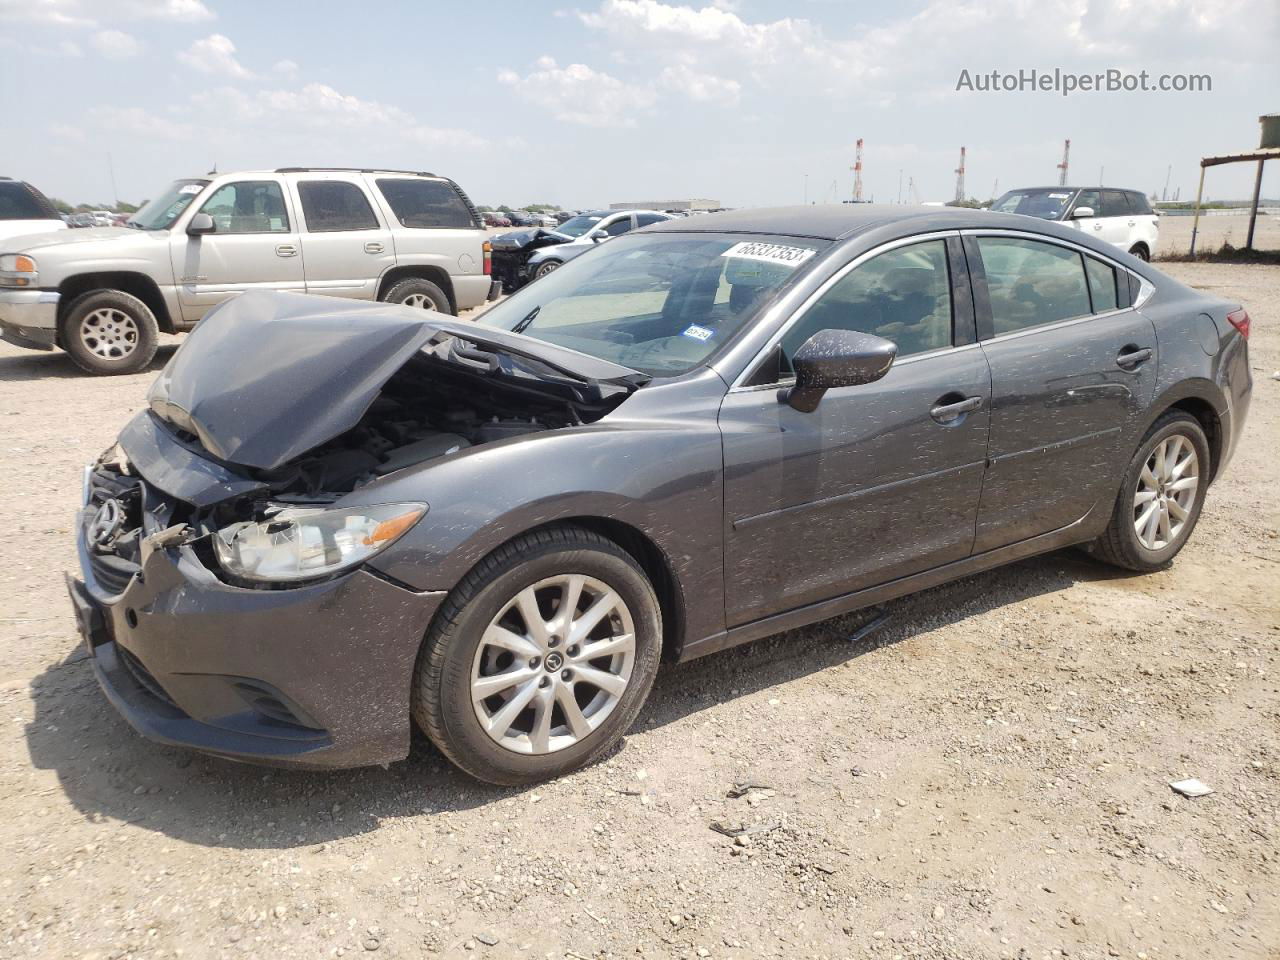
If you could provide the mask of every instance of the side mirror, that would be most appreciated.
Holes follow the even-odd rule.
[[[188,225],[186,231],[187,234],[193,236],[212,234],[216,232],[216,225],[212,218],[209,214],[201,212],[194,215]]]
[[[800,347],[792,361],[797,383],[786,392],[785,400],[795,410],[806,413],[814,411],[828,389],[870,383],[878,380],[886,374],[896,357],[897,345],[881,337],[855,331],[828,329],[817,332]]]
[[[606,230],[598,229],[591,232],[590,236],[594,243],[598,243],[610,239],[610,235]]]
[[[1071,218],[1073,219],[1086,218],[1092,218],[1095,216],[1095,212],[1092,207],[1084,206],[1078,206],[1072,211]]]

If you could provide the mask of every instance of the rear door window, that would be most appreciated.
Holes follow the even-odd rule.
[[[638,214],[636,219],[638,228],[665,221],[670,218],[657,214]]]
[[[1119,304],[1116,269],[1100,260],[1086,256],[1085,263],[1094,314],[1117,309]]]
[[[369,230],[378,229],[378,222],[363,190],[354,183],[334,180],[318,180],[314,181],[300,181],[297,186],[303,214],[309,233]]]
[[[470,210],[456,190],[449,183],[424,179],[394,178],[379,178],[375,182],[401,226],[412,228],[471,228],[476,225]]]
[[[1081,254],[1072,249],[1054,244],[1021,238],[986,236],[977,238],[990,297],[994,335],[1000,335],[1090,314],[1092,310]]]
[[[1116,190],[1102,190],[1101,195],[1102,210],[1099,215],[1105,217],[1124,217],[1130,215],[1130,208],[1123,192]]]

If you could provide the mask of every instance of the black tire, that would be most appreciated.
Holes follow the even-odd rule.
[[[1144,244],[1137,244],[1129,250],[1130,254],[1145,262],[1149,262],[1150,258],[1150,252]]]
[[[101,375],[131,374],[145,369],[154,357],[158,347],[159,328],[156,318],[148,306],[136,297],[122,291],[111,289],[98,289],[82,294],[70,303],[60,320],[59,333],[60,344],[76,365],[90,374]]]
[[[559,268],[563,264],[557,260],[548,260],[539,265],[534,275],[534,279],[538,279],[545,276]]]
[[[409,278],[395,283],[387,290],[383,300],[388,303],[403,304],[412,299],[414,305],[448,315],[454,315],[454,309],[447,295],[438,285],[420,278]],[[426,302],[430,302],[430,307],[426,307]]]
[[[1212,469],[1210,447],[1201,424],[1190,413],[1171,411],[1162,415],[1147,432],[1126,470],[1109,525],[1101,536],[1092,544],[1091,553],[1105,562],[1126,569],[1143,572],[1158,570],[1169,564],[1182,548],[1193,531],[1201,513]],[[1135,528],[1135,497],[1142,472],[1158,445],[1178,434],[1193,445],[1198,461],[1198,481],[1186,520],[1181,530],[1161,549],[1153,550],[1142,543]]]
[[[633,557],[609,539],[572,525],[531,532],[501,547],[480,562],[450,593],[428,632],[415,669],[411,708],[416,722],[438,748],[459,768],[480,780],[501,785],[525,785],[558,777],[594,762],[611,749],[632,725],[649,693],[660,660],[662,628],[661,612],[653,587]],[[484,731],[471,700],[471,669],[484,630],[518,592],[544,579],[567,573],[581,573],[607,583],[629,607],[634,625],[635,654],[631,677],[612,711],[597,728],[573,745],[542,755],[518,753],[499,745]]]

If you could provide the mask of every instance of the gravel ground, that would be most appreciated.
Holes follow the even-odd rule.
[[[61,576],[75,566],[70,527],[81,465],[109,443],[143,398],[150,374],[101,381],[78,376],[65,358],[0,347],[0,457],[9,496],[0,502],[0,699],[4,724],[0,739],[0,895],[0,955],[17,958],[441,956],[660,957],[1280,957],[1280,692],[1278,682],[1280,523],[1272,474],[1280,413],[1280,268],[1172,264],[1168,270],[1185,281],[1242,299],[1253,313],[1254,404],[1242,450],[1212,491],[1196,536],[1170,570],[1141,578],[1107,570],[1070,551],[1032,560],[892,603],[890,624],[862,643],[846,640],[863,618],[844,618],[663,671],[637,726],[608,760],[566,779],[527,790],[484,787],[455,772],[425,743],[393,767],[329,774],[270,771],[206,758],[142,742],[106,704],[78,647]],[[1196,801],[1175,796],[1167,782],[1194,775],[1217,791]],[[737,841],[710,829],[717,821],[751,830]],[[731,798],[737,783],[762,785]]]

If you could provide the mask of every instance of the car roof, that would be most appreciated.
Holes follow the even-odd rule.
[[[1011,227],[1011,219],[1023,222],[1028,219],[1014,215],[960,207],[872,204],[831,204],[769,208],[741,209],[720,213],[712,213],[693,218],[677,218],[647,227],[645,232],[690,232],[767,234],[833,240],[844,239],[886,224],[911,222],[922,231],[989,226]]]
[[[1075,186],[1027,186],[1009,189],[1005,193],[1012,193],[1030,191],[1056,191],[1073,192],[1083,190],[1113,190],[1128,193],[1140,193],[1144,192],[1134,188],[1129,188],[1109,186],[1091,186],[1087,187]]]

